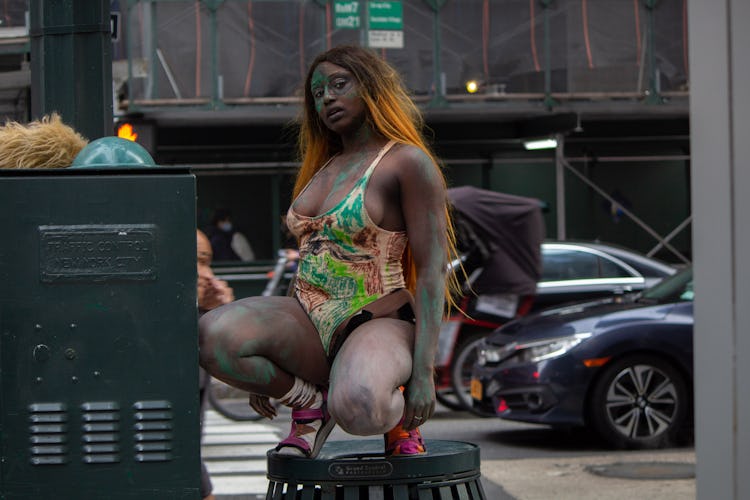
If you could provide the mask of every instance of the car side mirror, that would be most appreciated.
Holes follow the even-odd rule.
[[[622,303],[626,295],[632,293],[633,291],[631,286],[620,286],[615,288],[613,292],[614,298],[614,303]]]

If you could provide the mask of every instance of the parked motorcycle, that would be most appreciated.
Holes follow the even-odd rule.
[[[442,322],[435,362],[436,370],[436,388],[438,401],[446,407],[456,410],[467,410],[484,417],[480,410],[473,408],[470,393],[471,368],[476,360],[476,347],[486,335],[509,320],[525,315],[531,308],[542,269],[541,246],[545,233],[541,202],[536,199],[506,194],[467,186],[448,189],[448,195],[453,208],[453,216],[460,257],[448,265],[463,281],[463,295],[456,300],[461,310],[454,310],[448,319]]]

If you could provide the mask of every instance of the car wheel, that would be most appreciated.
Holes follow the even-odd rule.
[[[472,369],[477,359],[477,348],[487,334],[475,333],[467,336],[459,341],[454,352],[450,368],[451,384],[455,397],[465,410],[469,411],[478,416],[485,417],[494,416],[494,415],[480,410],[473,407],[473,401],[470,392],[470,388]]]
[[[451,387],[447,389],[436,389],[436,398],[439,403],[445,407],[451,410],[456,411],[464,411],[465,408],[462,402],[457,398]]]
[[[672,444],[684,425],[688,414],[689,395],[683,375],[664,359],[649,355],[630,357],[617,361],[606,367],[595,383],[590,405],[590,415],[593,423],[601,437],[617,448],[659,448]]]

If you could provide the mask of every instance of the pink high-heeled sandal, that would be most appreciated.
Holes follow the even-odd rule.
[[[290,434],[276,446],[276,452],[285,447],[293,447],[298,449],[308,458],[315,458],[319,453],[328,436],[336,424],[328,412],[327,407],[327,391],[322,391],[323,402],[320,408],[312,408],[296,409],[292,411],[292,424]],[[316,434],[312,448],[307,440],[300,438],[298,431],[299,427],[315,421],[320,419],[322,423]]]
[[[419,455],[427,453],[424,441],[418,428],[408,431],[403,428],[402,421],[396,427],[384,434],[385,448],[385,452],[386,456],[400,456]]]

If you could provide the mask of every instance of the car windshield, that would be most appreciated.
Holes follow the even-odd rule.
[[[665,279],[642,293],[639,300],[651,302],[692,301],[694,297],[693,286],[693,277],[692,268],[688,268],[672,276]]]

